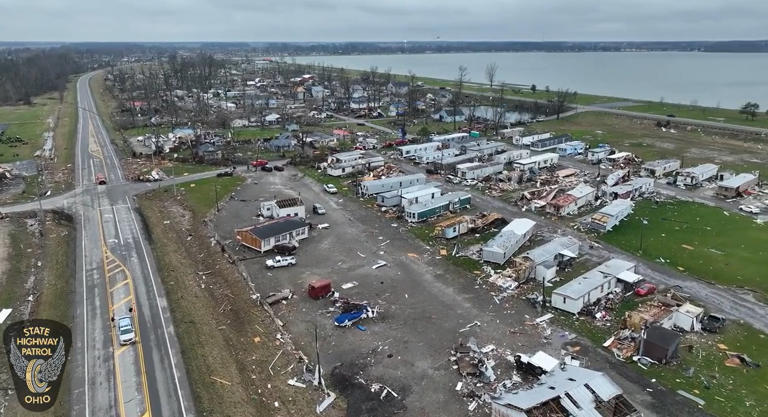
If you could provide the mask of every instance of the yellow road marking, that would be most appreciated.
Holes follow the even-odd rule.
[[[120,301],[116,304],[114,304],[112,308],[113,310],[125,303],[133,299],[133,297],[132,296],[128,296]]]
[[[124,268],[118,263],[116,263],[109,267],[107,267],[107,275],[109,276],[121,271]],[[114,269],[112,269],[114,266],[118,266],[118,268]]]
[[[121,266],[118,270],[123,270],[126,275],[126,279],[113,288],[114,289],[127,283],[130,290],[130,295],[122,300],[116,305],[112,305],[111,289],[107,294],[108,307],[111,315],[115,308],[127,301],[134,299],[134,289],[131,275],[127,268],[109,252],[104,236],[101,212],[97,211],[98,215],[100,238],[101,242],[104,272],[107,289],[110,289],[108,267],[108,263],[114,262]],[[151,410],[143,351],[141,343],[140,331],[137,313],[137,309],[135,307],[132,313],[137,342],[136,343],[139,354],[140,370],[142,377],[142,381],[144,397],[145,412],[141,417],[151,417]],[[123,399],[122,386],[118,355],[124,351],[129,346],[121,346],[115,350],[115,346],[119,346],[114,324],[111,328],[113,343],[113,352],[117,385],[117,393],[119,404],[121,417],[125,417],[125,405]]]
[[[113,291],[118,288],[130,282],[127,278],[126,280],[122,281],[116,285],[111,288],[110,291]]]

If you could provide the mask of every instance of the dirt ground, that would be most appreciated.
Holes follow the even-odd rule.
[[[542,314],[522,300],[512,297],[497,305],[488,291],[471,278],[471,274],[439,259],[437,248],[428,247],[415,239],[401,221],[381,216],[370,201],[324,194],[318,185],[290,167],[283,173],[256,174],[251,183],[241,187],[223,208],[213,225],[221,240],[230,240],[227,246],[245,267],[256,290],[263,295],[290,287],[298,296],[274,308],[299,346],[314,346],[314,327],[319,329],[320,352],[325,368],[333,367],[331,381],[337,390],[345,395],[349,404],[347,416],[450,416],[487,415],[487,408],[479,407],[473,412],[466,411],[468,402],[453,391],[460,375],[451,367],[450,352],[453,345],[473,335],[481,345],[493,344],[501,351],[532,353],[541,349],[558,358],[565,331],[550,326],[546,329],[525,323]],[[297,251],[297,266],[269,271],[263,265],[268,256],[231,243],[233,228],[254,224],[258,211],[258,201],[300,194],[308,208],[314,203],[322,203],[328,212],[325,216],[307,216],[310,223],[329,223],[330,229],[314,229]],[[666,416],[671,406],[682,416],[707,415],[638,374],[626,365],[609,361],[606,353],[598,349],[584,349],[589,352],[591,368],[608,373],[646,416]],[[307,282],[318,278],[330,278],[342,295],[358,301],[367,301],[380,308],[379,316],[362,322],[366,330],[334,327],[329,311],[330,302],[310,300],[305,294]],[[399,397],[370,395],[372,384],[383,384],[397,393]],[[380,259],[389,265],[374,270],[370,267]],[[481,324],[463,332],[458,331],[475,320]],[[346,290],[340,288],[341,284],[353,281],[359,284]],[[502,381],[510,375],[497,375]]]
[[[39,227],[35,213],[20,213],[0,220],[0,286],[0,308],[13,308],[12,314],[0,326],[0,333],[11,323],[28,318],[41,318],[52,319],[68,325],[72,323],[71,302],[73,294],[75,266],[74,245],[75,235],[71,217],[64,213],[47,213],[43,231],[45,237],[41,247],[38,235]],[[13,385],[9,367],[4,364],[0,367],[0,417],[26,416],[30,413],[20,406],[12,389]],[[67,416],[69,409],[68,377],[64,376],[55,407],[39,415],[54,417]],[[1,361],[6,361],[4,352]]]
[[[141,211],[149,227],[151,242],[174,320],[174,326],[181,346],[183,358],[194,394],[198,416],[301,416],[314,414],[314,407],[322,398],[322,394],[315,389],[293,387],[287,384],[288,379],[302,375],[302,367],[295,356],[284,342],[284,336],[261,306],[251,298],[249,289],[236,267],[227,261],[219,247],[213,245],[202,225],[194,223],[182,197],[174,198],[172,193],[163,190],[140,198]],[[338,400],[324,415],[339,416],[344,414],[342,400]],[[270,370],[270,365],[279,354]]]

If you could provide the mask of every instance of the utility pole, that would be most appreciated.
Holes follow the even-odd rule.
[[[44,174],[44,162],[40,164],[43,166],[38,165],[38,176],[36,181],[36,185],[38,206],[38,216],[39,230],[38,228],[39,236],[42,238],[43,235],[44,217],[42,202],[40,186],[40,181]],[[40,244],[42,249],[42,240]]]
[[[219,206],[218,191],[218,184],[214,182],[215,201],[216,205],[216,212],[219,212],[220,210]]]

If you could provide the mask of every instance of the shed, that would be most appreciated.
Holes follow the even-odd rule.
[[[678,357],[678,350],[681,338],[681,334],[663,327],[654,325],[645,330],[641,343],[641,347],[638,355],[647,357],[657,362],[664,364]]]
[[[506,226],[493,238],[486,243],[482,248],[482,261],[504,264],[533,234],[533,230],[536,223],[532,220],[525,218],[518,218],[513,220]]]
[[[697,332],[701,330],[700,322],[704,315],[704,309],[687,302],[678,307],[667,317],[660,321],[660,325],[668,329],[677,328],[681,329],[687,332]]]

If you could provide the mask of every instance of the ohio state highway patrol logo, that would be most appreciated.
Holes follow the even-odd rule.
[[[52,320],[34,319],[10,324],[6,329],[3,336],[3,341],[18,399],[23,407],[31,411],[44,411],[50,408],[55,404],[71,345],[71,330],[63,324]]]

